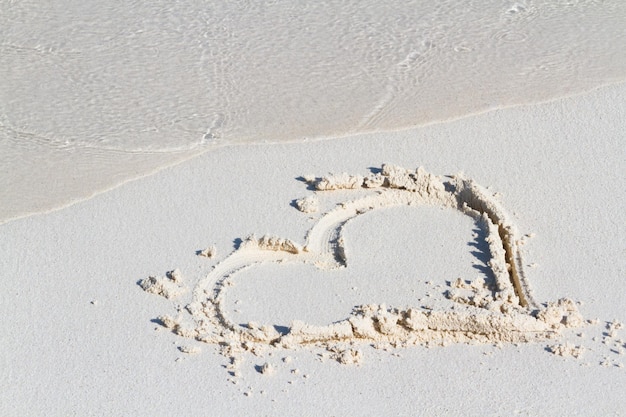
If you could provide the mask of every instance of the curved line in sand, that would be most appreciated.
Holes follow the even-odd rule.
[[[179,335],[223,346],[226,351],[264,347],[292,348],[313,344],[333,351],[336,342],[360,343],[389,343],[395,346],[404,346],[422,344],[524,342],[554,337],[564,327],[580,327],[584,321],[572,300],[564,299],[541,306],[533,298],[523,270],[517,230],[506,212],[488,191],[463,176],[451,176],[447,182],[421,169],[411,170],[383,164],[381,171],[366,177],[345,174],[329,176],[311,181],[318,193],[341,189],[371,189],[371,193],[358,199],[342,203],[324,214],[308,232],[304,247],[288,239],[270,236],[251,236],[194,286],[191,303],[184,307],[196,324],[193,328],[184,327],[176,317],[164,316],[159,318],[163,325]],[[292,322],[287,332],[279,333],[275,326],[248,323],[244,328],[228,318],[228,311],[223,307],[227,289],[238,272],[265,262],[287,262],[311,264],[324,269],[347,267],[343,230],[346,224],[361,214],[386,207],[432,205],[456,210],[473,218],[487,233],[486,239],[492,257],[488,263],[495,277],[495,285],[488,286],[481,277],[470,284],[458,278],[444,296],[455,303],[453,308],[438,312],[424,307],[402,309],[388,308],[385,304],[356,306],[347,318],[324,326],[315,326],[299,321]],[[180,274],[172,272],[168,279],[151,277],[139,283],[144,290],[169,298],[181,293]]]
[[[483,189],[470,180],[457,176],[445,183],[438,178],[421,170],[411,171],[396,167],[383,166],[382,173],[360,182],[351,176],[327,177],[325,185],[318,184],[319,191],[346,188],[373,188],[375,193],[353,201],[348,201],[325,213],[307,235],[305,247],[301,247],[292,241],[275,237],[249,238],[195,286],[191,311],[202,311],[205,332],[198,330],[197,338],[206,341],[229,339],[268,344],[286,345],[360,339],[381,341],[417,341],[443,333],[477,337],[498,334],[503,341],[522,341],[533,338],[533,334],[546,334],[552,332],[550,326],[534,317],[530,309],[539,307],[532,297],[521,267],[522,256],[519,251],[517,232],[502,207]],[[456,209],[482,223],[486,226],[492,259],[489,264],[496,278],[496,296],[503,300],[508,298],[509,308],[515,311],[514,315],[502,314],[502,309],[495,312],[469,306],[462,312],[425,312],[415,308],[404,311],[388,310],[369,306],[357,308],[347,319],[325,326],[313,326],[300,322],[293,323],[288,334],[282,335],[271,327],[252,324],[245,328],[229,320],[222,304],[229,281],[238,271],[265,262],[289,262],[312,263],[321,268],[336,268],[347,266],[342,230],[345,224],[363,213],[378,209],[403,205],[413,206],[432,205]],[[383,316],[390,317],[391,328],[385,329],[380,325]],[[206,318],[213,324],[208,336]]]

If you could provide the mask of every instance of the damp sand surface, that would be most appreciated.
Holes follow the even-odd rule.
[[[626,79],[626,25],[626,4],[619,0],[541,0],[472,2],[411,0],[382,2],[371,0],[297,3],[269,1],[204,4],[188,0],[174,2],[159,0],[148,3],[126,2],[113,5],[96,2],[35,4],[31,2],[5,2],[0,9],[0,222],[62,207],[204,152],[232,144],[301,142],[378,131],[389,131],[446,121],[499,108],[541,102],[582,93]]]
[[[6,322],[1,341],[0,415],[132,414],[139,415],[201,414],[207,410],[224,415],[296,414],[351,415],[414,414],[416,409],[435,415],[562,415],[623,414],[622,387],[626,384],[624,314],[624,210],[623,141],[626,87],[614,86],[577,97],[534,106],[505,109],[453,122],[396,133],[363,135],[327,142],[286,145],[260,145],[221,149],[62,210],[0,225],[1,312]],[[505,214],[507,224],[515,225],[521,290],[516,289],[508,268],[494,270],[488,231],[456,206],[401,205],[362,212],[344,225],[342,243],[331,233],[311,234],[330,212],[341,213],[343,203],[405,189],[363,186],[365,179],[385,172],[381,164],[406,168],[417,179],[420,166],[444,185],[442,192],[456,195],[455,178],[471,179]],[[256,340],[196,339],[197,324],[211,326],[210,315],[191,317],[186,307],[194,298],[194,289],[236,253],[249,249],[252,233],[265,252],[286,258],[248,268],[234,274],[223,303],[228,321]],[[440,337],[448,333],[434,318],[453,307],[457,318],[476,307],[499,318],[519,314],[529,323],[555,323],[547,334],[516,332],[527,337],[475,337],[510,324],[504,319],[483,321],[483,328],[460,328],[482,316],[452,322],[463,337]],[[511,296],[506,298],[518,313],[466,305],[482,284],[495,282],[497,275]],[[348,319],[364,336],[339,340],[310,342],[288,336],[317,333],[304,325],[327,326]],[[331,250],[330,265],[341,264],[343,246],[347,266],[333,269],[289,261],[309,245],[309,255]],[[564,297],[573,302],[560,305],[581,315],[539,314]],[[271,341],[258,336],[267,324],[274,333]],[[335,189],[320,190],[316,184],[353,184]],[[191,333],[177,332],[176,323],[189,324]],[[420,338],[433,326],[433,340]],[[498,233],[501,248],[508,235]],[[314,195],[307,206],[297,203]],[[514,258],[504,253],[505,265]]]

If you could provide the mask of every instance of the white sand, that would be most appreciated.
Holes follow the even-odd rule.
[[[62,210],[0,225],[0,313],[6,320],[0,338],[0,415],[289,415],[513,415],[602,415],[626,413],[621,397],[626,381],[626,336],[619,322],[625,322],[626,219],[623,192],[626,188],[624,138],[626,127],[626,85],[622,84],[550,103],[500,110],[447,123],[394,133],[375,134],[304,144],[225,147]],[[420,345],[394,348],[383,342],[375,349],[367,344],[258,349],[232,356],[228,349],[177,336],[153,321],[167,314],[175,320],[189,292],[168,299],[142,291],[138,281],[177,269],[165,282],[167,288],[192,287],[251,233],[276,235],[303,245],[307,232],[334,203],[353,198],[355,190],[327,191],[319,195],[319,212],[300,212],[295,201],[313,194],[299,177],[344,172],[365,176],[385,162],[441,174],[463,173],[494,193],[522,235],[525,275],[538,304],[567,297],[579,302],[582,316],[599,320],[582,328],[563,329],[553,340],[518,344],[451,343],[445,347]],[[487,277],[485,249],[471,219],[458,213],[409,206],[363,214],[345,228],[347,267],[337,271],[303,270],[289,264],[267,264],[258,276],[250,269],[242,271],[225,306],[242,323],[289,325],[289,317],[323,325],[346,317],[355,305],[372,303],[405,308],[416,302],[438,309],[449,281]],[[195,254],[214,245],[217,255],[211,258]]]

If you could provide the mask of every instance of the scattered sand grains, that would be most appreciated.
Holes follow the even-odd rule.
[[[350,175],[346,173],[336,174],[338,175],[333,174],[324,177],[318,181],[315,185],[316,189],[320,191],[326,191],[344,189],[357,189],[363,187],[364,177],[359,175]]]
[[[297,209],[304,213],[314,213],[319,211],[319,199],[314,195],[313,195],[297,200],[295,202]]]
[[[582,356],[585,351],[585,348],[581,346],[576,346],[568,343],[560,344],[549,346],[549,351],[554,354],[559,356],[566,357],[573,357],[578,359]]]
[[[195,346],[182,345],[177,348],[183,353],[190,354],[196,354],[201,352],[201,350],[199,347]]]
[[[217,254],[217,250],[215,245],[213,245],[209,247],[201,251],[200,251],[199,255],[204,257],[211,258],[215,257]]]
[[[274,374],[276,370],[274,366],[269,363],[265,362],[260,368],[260,373],[264,374],[265,375],[270,375]]]
[[[186,292],[186,288],[182,284],[182,277],[179,270],[174,270],[167,273],[165,277],[159,277],[151,276],[140,281],[139,284],[142,289],[147,292],[164,297],[168,299],[177,297]]]

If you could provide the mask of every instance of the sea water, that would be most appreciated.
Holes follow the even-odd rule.
[[[207,2],[191,0],[111,3],[88,0],[39,1],[5,1],[0,4],[0,222],[61,206],[219,146],[328,138],[366,132],[402,129],[447,120],[502,107],[538,102],[578,93],[626,79],[626,2],[619,0],[594,0],[372,1],[253,1]]]

